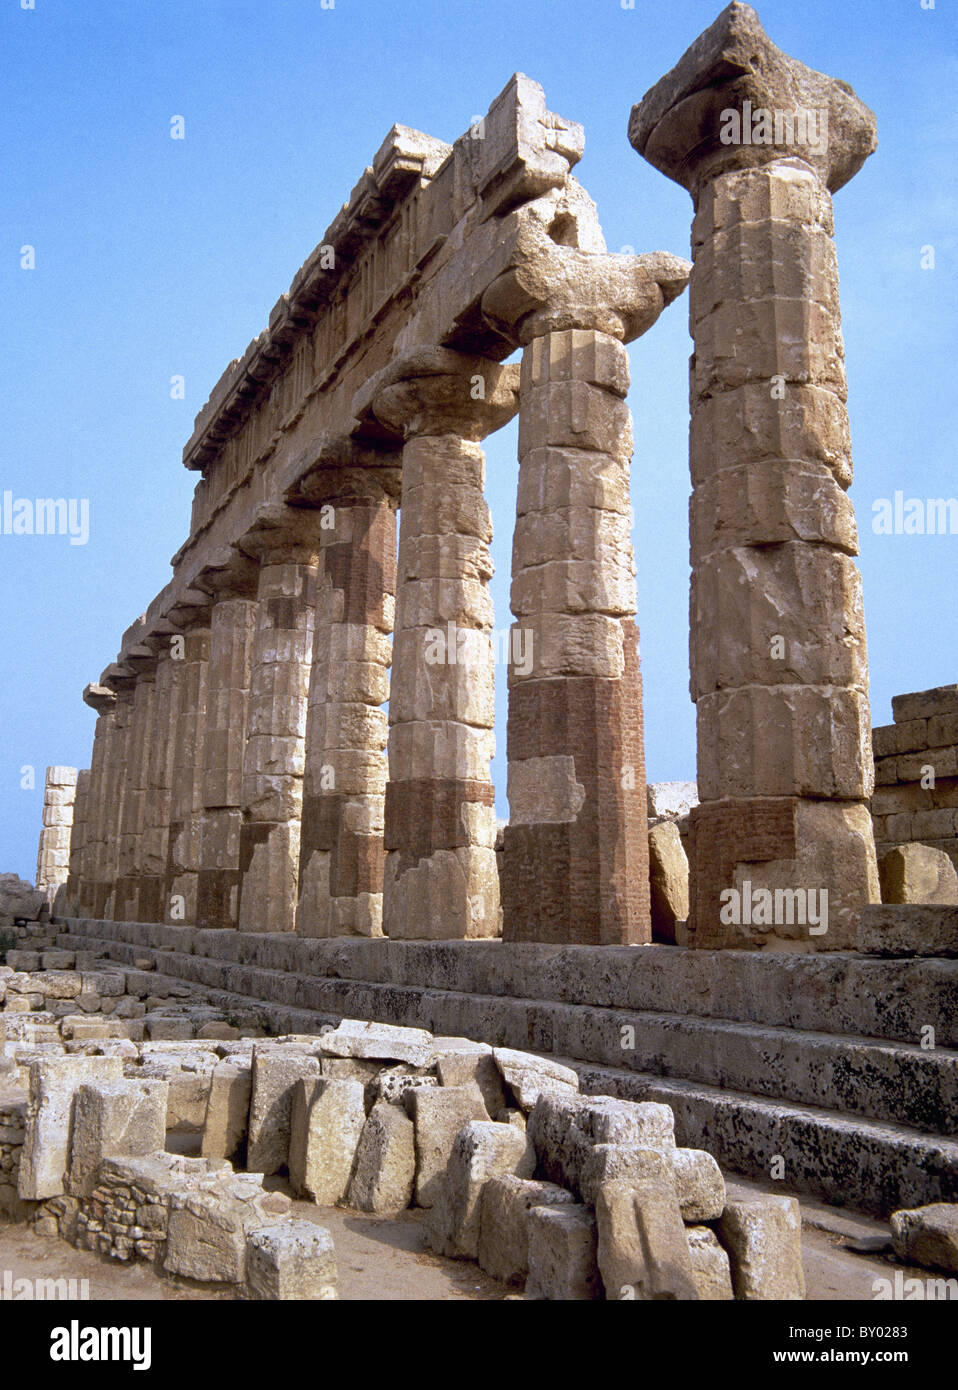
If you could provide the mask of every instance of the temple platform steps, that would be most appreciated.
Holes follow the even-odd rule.
[[[617,948],[545,946],[483,941],[426,942],[262,936],[164,925],[70,920],[58,941],[71,950],[100,950],[128,972],[144,957],[155,965],[143,981],[155,994],[182,983],[202,987],[213,1003],[228,1010],[256,1003],[266,1024],[281,1031],[310,1031],[345,1016],[398,1023],[553,1055],[577,1067],[585,1089],[666,1102],[675,1110],[681,1142],[709,1148],[730,1171],[766,1179],[780,1167],[790,1188],[883,1216],[894,1207],[958,1198],[958,960],[883,960],[847,953],[813,955],[690,951],[663,946]]]

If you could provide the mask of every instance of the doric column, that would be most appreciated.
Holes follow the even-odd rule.
[[[865,634],[854,511],[846,492],[852,477],[831,195],[852,177],[875,147],[875,118],[849,88],[790,59],[770,42],[751,7],[733,3],[632,113],[629,138],[643,157],[689,190],[695,202],[690,312],[693,337],[691,456],[691,690],[697,706],[699,805],[692,817],[690,933],[694,946],[744,946],[791,936],[830,949],[853,947],[860,908],[879,897],[869,799],[873,782]],[[828,892],[825,923],[807,921],[801,905]]]
[[[238,928],[241,873],[242,786],[252,659],[257,623],[256,592],[258,573],[255,563],[236,552],[229,552],[220,565],[207,568],[196,582],[213,597],[210,625],[210,647],[203,754],[202,805],[199,884],[196,925],[205,928]]]
[[[204,742],[206,724],[207,684],[210,648],[210,596],[190,588],[169,612],[170,621],[182,630],[172,638],[171,653],[180,668],[174,735],[166,884],[165,921],[195,925],[197,917],[203,798]]]
[[[112,664],[101,676],[103,684],[114,691],[116,697],[104,776],[104,793],[101,809],[103,834],[100,879],[101,898],[97,906],[97,916],[117,920],[117,890],[120,866],[120,838],[127,793],[127,772],[131,741],[135,675],[132,669],[120,664]]]
[[[73,916],[79,913],[87,876],[86,853],[90,807],[90,792],[91,770],[78,770],[76,783],[70,846],[69,870],[66,887],[65,903],[59,915]]]
[[[404,437],[395,630],[389,714],[389,771],[385,807],[384,932],[391,937],[443,939],[498,936],[501,932],[494,795],[489,765],[494,752],[494,692],[493,609],[489,592],[491,519],[484,497],[485,457],[478,441],[513,417],[517,407],[517,369],[442,349],[422,349],[394,362],[370,385],[372,408],[378,420]]]
[[[307,722],[297,932],[305,936],[382,936],[387,723],[383,705],[388,700],[396,575],[396,496],[399,484],[398,468],[385,466],[391,455],[383,455],[377,467],[349,468],[352,452],[346,445],[339,470],[326,469],[314,483],[314,496],[322,497],[316,615]]]
[[[504,936],[510,940],[627,945],[651,940],[642,706],[628,471],[633,447],[630,413],[624,399],[629,385],[628,357],[623,343],[642,334],[685,286],[687,263],[661,253],[646,257],[610,256],[542,245],[539,255],[493,284],[482,302],[487,319],[522,342],[518,504],[513,553],[512,610],[515,616],[509,672],[508,744],[510,821],[505,830],[502,875]]]
[[[125,785],[118,859],[118,877],[114,913],[119,920],[138,920],[140,878],[142,869],[150,748],[155,688],[155,655],[144,647],[141,656],[134,661],[129,655],[124,659],[138,669],[134,690],[125,774]]]
[[[41,833],[39,842],[36,884],[37,889],[46,895],[48,903],[52,905],[58,889],[67,880],[70,862],[74,806],[77,782],[77,769],[63,766],[53,766],[46,769]]]
[[[164,922],[168,906],[167,892],[173,765],[177,744],[176,733],[178,718],[179,688],[183,667],[180,657],[182,636],[169,621],[155,625],[149,641],[156,651],[156,667],[144,817],[144,828],[140,867],[137,920],[149,923]]]
[[[278,507],[265,512],[255,529],[242,540],[242,550],[259,561],[257,625],[253,646],[247,732],[242,781],[243,820],[240,849],[241,886],[239,912],[239,929],[251,932],[286,932],[295,930],[297,900],[308,684],[312,653],[319,524],[318,513]]]
[[[115,692],[95,682],[87,686],[83,693],[83,701],[97,713],[91,762],[86,834],[84,850],[84,874],[77,908],[82,917],[102,918],[108,892],[104,877],[104,860],[106,852],[105,812],[108,772],[114,728]]]

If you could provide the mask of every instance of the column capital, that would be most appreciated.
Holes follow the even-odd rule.
[[[262,565],[293,563],[309,564],[317,559],[320,548],[320,512],[311,508],[295,508],[282,504],[275,505],[269,504],[262,507],[257,513],[252,525],[238,543],[239,549]]]
[[[499,332],[524,346],[547,333],[572,329],[587,329],[602,332],[627,343],[641,336],[655,323],[664,308],[680,295],[686,287],[691,270],[690,262],[666,252],[632,255],[589,252],[555,244],[540,223],[528,222],[521,230],[515,264],[488,287],[481,301],[485,320]]]
[[[421,436],[455,435],[476,443],[508,422],[519,409],[519,365],[505,366],[490,359],[441,347],[422,347],[403,354],[369,380],[353,399],[353,410],[359,419],[371,416],[397,438],[407,440]]]
[[[210,597],[213,603],[227,599],[249,599],[257,597],[258,566],[250,556],[232,546],[225,546],[210,556],[193,580],[194,587]]]
[[[187,632],[208,627],[210,619],[211,603],[209,594],[198,588],[190,586],[174,599],[167,610],[166,616],[178,631]]]
[[[350,502],[374,504],[389,500],[397,504],[401,490],[401,448],[398,440],[386,440],[378,445],[346,435],[323,439],[318,448],[296,457],[289,469],[290,482],[285,491],[285,499],[290,504],[321,506],[328,504],[346,505]]]
[[[738,2],[730,4],[631,112],[628,140],[648,162],[696,196],[701,187],[728,170],[753,168],[783,159],[799,159],[811,167],[830,192],[836,192],[856,174],[877,145],[875,116],[846,83],[813,70],[784,53],[768,38],[754,8]]]
[[[88,684],[84,689],[82,697],[83,701],[99,715],[111,713],[116,701],[116,693],[108,687],[97,682]]]

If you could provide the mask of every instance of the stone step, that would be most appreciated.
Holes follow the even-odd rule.
[[[902,1125],[933,1134],[954,1134],[958,1120],[958,1052],[880,1040],[649,1011],[625,1010],[388,983],[296,975],[113,941],[110,955],[128,966],[146,950],[167,976],[204,987],[313,1013],[325,1019],[347,1016],[403,1023],[513,1046],[564,1054],[600,1065],[693,1082]],[[93,949],[99,939],[73,931],[59,939],[71,949]],[[151,975],[140,982],[153,989]]]
[[[255,1003],[265,1025],[277,1032],[313,1032],[345,1013],[427,1028],[440,1033],[468,1032],[475,1037],[551,1055],[577,1070],[584,1091],[666,1102],[675,1111],[678,1142],[710,1150],[729,1172],[766,1179],[779,1170],[774,1161],[780,1159],[783,1188],[886,1218],[895,1208],[958,1199],[958,1144],[952,1139],[937,1139],[906,1126],[844,1115],[826,1107],[803,1105],[676,1077],[666,1077],[586,1060],[558,1052],[552,1045],[538,1005],[533,1001],[489,997],[479,1000],[449,991],[425,991],[399,986],[366,987],[362,1012],[354,981],[329,980],[330,996],[337,994],[338,1007],[325,1012],[207,986],[209,1001],[228,1012]],[[184,981],[176,967],[199,958],[157,950],[156,959],[163,969],[143,974],[159,993]],[[104,939],[70,934],[60,944],[87,949],[107,944]],[[255,973],[274,985],[284,980],[286,991],[295,996],[295,979],[279,971]],[[116,959],[128,970],[128,955],[145,953],[116,942]],[[223,969],[223,962],[205,961],[210,973]]]
[[[572,947],[492,941],[412,941],[355,938],[309,939],[287,934],[253,934],[170,925],[91,921],[74,927],[81,935],[145,948],[170,950],[227,963],[303,976],[350,979],[482,995],[501,995],[561,1003],[717,1019],[915,1044],[924,1025],[934,1026],[936,1046],[958,1049],[958,959],[880,959],[851,952],[807,953],[691,950],[672,946],[622,947]]]

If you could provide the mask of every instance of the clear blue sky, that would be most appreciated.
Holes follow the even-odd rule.
[[[33,879],[45,764],[89,765],[94,719],[79,693],[116,654],[122,632],[170,576],[169,560],[187,534],[194,477],[179,462],[193,420],[223,369],[265,325],[270,308],[322,234],[395,121],[453,141],[519,69],[542,83],[551,109],[585,124],[587,153],[575,172],[596,200],[609,248],[688,252],[691,200],[632,152],[625,134],[630,108],[720,11],[720,0],[638,0],[630,11],[617,0],[336,0],[332,10],[310,0],[35,0],[35,9],[0,0],[0,59],[5,97],[0,252],[5,400],[0,446],[0,492],[90,499],[92,531],[85,547],[58,537],[0,536],[4,652],[0,770],[0,868]],[[958,27],[953,0],[926,11],[917,0],[767,0],[757,6],[771,38],[802,61],[848,81],[878,114],[880,150],[835,201],[843,306],[875,723],[889,722],[891,694],[958,680],[958,627],[954,597],[958,537],[873,536],[871,503],[879,497],[957,495],[956,230],[958,223]],[[688,696],[687,309],[682,299],[632,351],[636,449],[633,476],[649,776],[656,781],[694,777],[694,712]],[[516,470],[514,426],[488,442],[488,491],[496,526],[496,625],[506,626]],[[503,717],[495,773],[504,814],[505,742]],[[37,790],[20,789],[22,766],[37,767]],[[186,377],[186,400],[170,400],[172,375]],[[170,140],[171,116],[185,117],[186,140]],[[36,247],[36,269],[20,269],[20,247]],[[936,269],[920,269],[921,247],[935,246]]]

